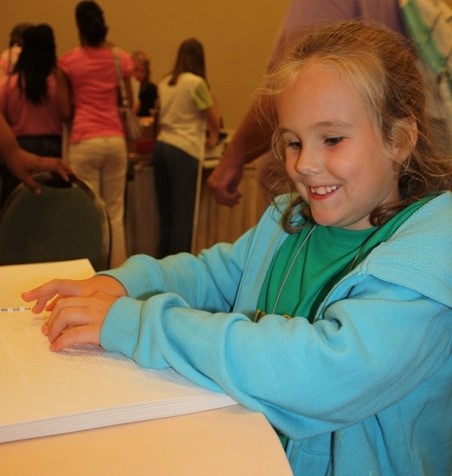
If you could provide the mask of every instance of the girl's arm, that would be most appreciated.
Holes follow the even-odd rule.
[[[40,313],[44,310],[52,311],[49,319],[42,327],[42,331],[49,339],[51,346],[51,350],[57,351],[76,343],[100,343],[99,337],[102,324],[111,306],[119,297],[127,295],[124,287],[113,277],[98,275],[84,280],[63,280],[55,279],[29,291],[22,293],[22,298],[27,302],[36,301],[32,309],[33,313]],[[68,330],[69,321],[71,323]]]
[[[120,268],[101,272],[112,277],[123,283],[129,297],[145,300],[154,295],[165,293],[174,293],[183,298],[191,307],[206,309],[210,311],[228,311],[233,307],[247,257],[249,237],[252,231],[239,238],[235,244],[218,244],[208,250],[203,250],[198,257],[187,253],[170,256],[160,260],[144,255],[137,255],[130,257]]]
[[[108,294],[115,297],[127,296],[127,293],[123,285],[118,281],[110,276],[96,275],[94,277],[82,280],[55,279],[31,290],[22,293],[22,297],[26,302],[35,301],[32,311],[36,313],[41,313],[44,309],[53,310],[58,300],[67,297],[85,297],[92,296],[99,293]]]
[[[143,302],[127,298],[118,299],[111,307],[101,330],[100,341],[104,348],[122,353],[132,358],[141,366],[158,369],[170,366],[191,380],[213,390],[221,389],[248,408],[263,412],[272,424],[292,438],[303,438],[316,433],[333,431],[363,420],[406,397],[416,386],[433,375],[443,365],[449,354],[451,310],[416,293],[390,284],[383,286],[370,279],[368,283],[358,285],[352,295],[331,305],[326,311],[323,319],[312,325],[303,316],[290,320],[274,315],[267,316],[255,324],[241,313],[211,313],[190,308],[184,300],[173,294],[162,294]]]
[[[364,282],[355,284],[353,291],[325,308],[322,319],[311,324],[301,316],[290,320],[278,315],[267,315],[256,324],[239,312],[210,312],[191,308],[184,299],[172,293],[163,293],[142,301],[123,296],[119,298],[101,293],[88,297],[63,298],[56,303],[48,323],[42,330],[49,338],[53,351],[78,342],[98,342],[107,350],[120,352],[130,357],[143,367],[160,369],[170,366],[189,379],[214,391],[223,390],[238,402],[251,409],[263,412],[273,425],[291,438],[298,439],[343,428],[364,420],[403,399],[416,387],[434,375],[444,364],[450,353],[451,309],[413,291],[368,277]]]

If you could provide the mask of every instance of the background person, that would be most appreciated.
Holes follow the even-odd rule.
[[[133,64],[133,74],[139,85],[138,95],[138,99],[135,103],[135,112],[140,117],[146,117],[155,115],[156,109],[157,108],[158,94],[157,86],[151,82],[151,77],[150,60],[144,51],[139,50],[132,52],[131,56]]]
[[[207,82],[204,49],[202,43],[191,37],[180,44],[173,71],[158,84],[159,100],[159,131],[153,153],[154,178],[160,225],[159,257],[191,250],[198,168],[204,159],[206,145],[215,145],[218,140],[220,125],[213,99]]]
[[[80,40],[80,45],[62,56],[59,60],[59,65],[68,79],[72,96],[68,98],[73,106],[73,115],[68,155],[70,164],[80,178],[90,184],[94,191],[104,200],[111,225],[112,239],[111,266],[118,266],[126,259],[126,250],[124,224],[124,201],[126,182],[127,158],[127,147],[118,107],[118,80],[116,74],[113,47],[106,40],[108,31],[103,12],[95,1],[82,1],[75,7],[76,19]],[[130,104],[133,104],[130,83],[130,77],[132,73],[132,63],[129,55],[120,48],[114,48],[119,57],[120,66],[128,92]]]
[[[46,24],[39,24],[27,28],[22,37],[22,50],[15,66],[14,73],[0,79],[0,110],[13,131],[19,144],[22,148],[39,156],[62,158],[62,123],[61,118],[67,115],[69,110],[64,102],[59,101],[60,97],[68,92],[59,90],[66,87],[66,83],[62,78],[62,72],[57,68],[56,59],[56,47],[52,28]],[[2,169],[3,179],[2,202],[6,199],[18,183],[17,179],[10,174],[7,169]]]

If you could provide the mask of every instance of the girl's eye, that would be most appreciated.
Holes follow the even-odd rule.
[[[295,140],[291,140],[286,142],[286,148],[291,149],[298,150],[301,148],[301,144],[300,141]]]
[[[343,137],[342,136],[338,136],[336,137],[327,137],[324,141],[324,142],[326,145],[331,147],[336,145],[340,143],[343,139]]]

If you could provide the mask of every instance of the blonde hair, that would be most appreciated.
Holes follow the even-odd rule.
[[[452,162],[450,152],[450,134],[445,123],[432,119],[427,112],[425,85],[416,63],[417,58],[405,39],[401,35],[382,27],[357,21],[325,24],[307,32],[297,40],[273,73],[269,75],[263,92],[262,101],[269,101],[275,119],[278,94],[294,81],[307,63],[319,63],[334,71],[351,84],[353,92],[361,102],[377,132],[381,135],[386,153],[391,159],[400,163],[399,187],[400,199],[397,203],[378,205],[369,218],[375,227],[382,224],[404,207],[432,192],[452,189]],[[300,197],[294,195],[290,207],[283,213],[283,227],[292,232],[298,229],[293,223],[299,212],[310,218],[310,212]],[[284,148],[276,123],[272,143],[273,153],[280,162],[284,162]],[[273,195],[280,192],[281,179],[294,192],[294,188],[285,174],[276,177],[272,187]],[[417,126],[418,140],[413,144],[411,133],[414,121]],[[396,145],[401,152],[398,157],[392,157],[390,151]]]
[[[143,65],[145,69],[145,77],[143,81],[141,83],[141,87],[143,87],[148,84],[149,84],[150,80],[151,71],[150,68],[150,60],[149,56],[143,51],[141,50],[137,50],[132,52],[131,57],[132,61],[135,62],[139,63]]]

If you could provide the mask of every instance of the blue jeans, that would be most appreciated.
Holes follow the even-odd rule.
[[[199,161],[178,148],[162,142],[157,141],[153,154],[154,175],[155,187],[160,223],[159,258],[182,252],[190,252],[191,246],[197,179],[197,174]]]

